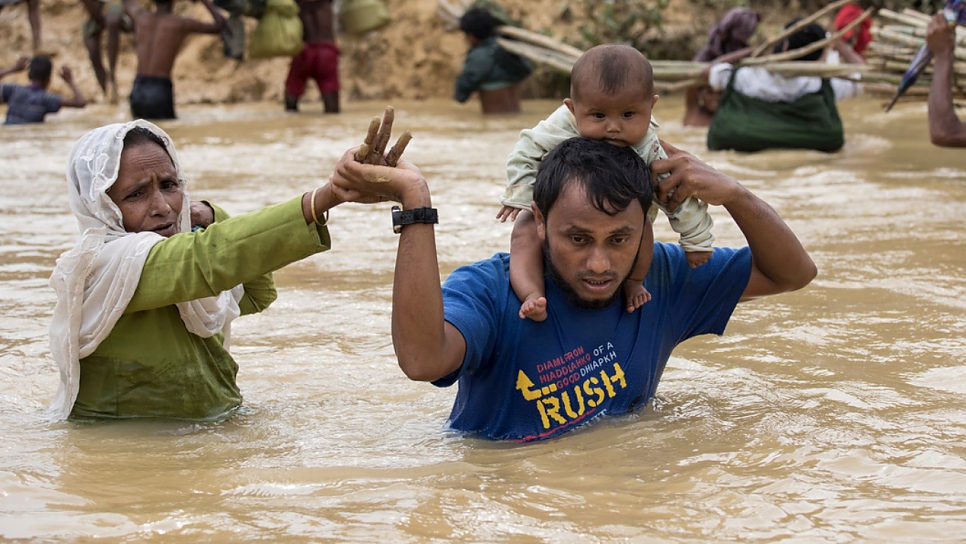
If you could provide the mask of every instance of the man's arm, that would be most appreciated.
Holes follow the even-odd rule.
[[[732,178],[716,170],[693,156],[662,141],[662,145],[669,158],[652,162],[651,167],[656,177],[666,173],[670,175],[656,183],[655,198],[673,210],[689,195],[711,204],[724,206],[744,234],[752,253],[753,263],[748,283],[742,296],[742,301],[764,296],[796,290],[805,286],[817,275],[817,268],[793,232],[770,206]]]
[[[81,108],[86,106],[87,102],[82,93],[74,81],[71,71],[67,66],[63,66],[61,70],[61,77],[68,85],[71,88],[73,95],[70,99],[66,99],[61,102],[61,107],[66,107]]]
[[[392,330],[393,344],[400,368],[411,380],[432,381],[450,374],[461,367],[466,348],[465,339],[455,327],[444,320],[442,295],[433,224],[413,224],[402,227],[396,259],[392,298]],[[427,183],[417,168],[403,161],[395,168],[357,163],[353,158],[356,149],[348,151],[338,163],[331,182],[341,191],[339,195],[342,200],[360,202],[396,201],[401,203],[403,209],[430,207],[432,203]]]
[[[213,22],[206,22],[195,19],[187,18],[182,19],[186,24],[185,30],[191,33],[214,34],[220,33],[226,25],[226,19],[216,7],[212,4],[210,0],[193,0],[193,1],[202,3],[210,13],[214,20]]]
[[[937,14],[931,19],[927,28],[926,42],[934,57],[933,76],[928,97],[928,115],[931,143],[943,147],[966,147],[966,124],[961,122],[955,112],[952,96],[954,29],[949,28],[942,14]]]

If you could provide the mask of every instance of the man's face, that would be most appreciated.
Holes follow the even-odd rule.
[[[569,296],[575,305],[585,308],[603,308],[619,297],[621,284],[629,275],[637,256],[643,235],[653,243],[653,235],[649,222],[645,225],[645,214],[639,202],[635,200],[624,210],[612,216],[596,209],[588,199],[584,187],[578,183],[572,183],[564,190],[551,209],[547,217],[543,217],[535,205],[531,207],[537,222],[538,232],[545,245],[547,266],[554,281]]]
[[[648,132],[653,107],[658,99],[658,95],[648,96],[642,92],[641,86],[627,85],[622,89],[610,95],[599,89],[593,88],[582,89],[578,100],[565,99],[565,103],[574,115],[579,134],[584,137],[604,141],[622,147],[632,146],[642,141]]]

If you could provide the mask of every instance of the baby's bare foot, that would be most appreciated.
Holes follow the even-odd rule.
[[[691,268],[696,268],[701,265],[708,261],[713,256],[713,251],[695,251],[691,252],[687,252],[685,253],[688,263]]]
[[[652,299],[648,291],[644,287],[640,281],[628,280],[623,283],[623,288],[626,301],[626,308],[629,313],[634,311],[642,306]]]
[[[539,293],[535,293],[528,296],[521,305],[519,316],[522,320],[528,318],[539,323],[547,319],[547,299]]]

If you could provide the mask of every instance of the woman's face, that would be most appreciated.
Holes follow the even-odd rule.
[[[169,237],[179,231],[178,218],[182,210],[183,197],[177,175],[177,171],[171,159],[161,146],[153,142],[137,144],[132,147],[128,146],[122,151],[118,178],[107,193],[122,213],[122,221],[125,231],[133,233],[147,231],[155,232],[165,237]]]

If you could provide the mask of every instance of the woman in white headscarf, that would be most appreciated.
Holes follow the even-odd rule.
[[[70,205],[82,233],[76,245],[59,258],[49,283],[58,294],[50,331],[51,352],[60,369],[61,385],[50,409],[52,418],[126,418],[143,417],[221,420],[242,403],[235,379],[238,367],[228,351],[231,322],[236,316],[263,311],[276,297],[271,271],[331,247],[325,220],[328,210],[341,202],[329,184],[284,203],[234,218],[205,202],[189,202],[185,178],[170,137],[150,122],[138,120],[94,129],[76,142],[68,158],[67,176]]]

